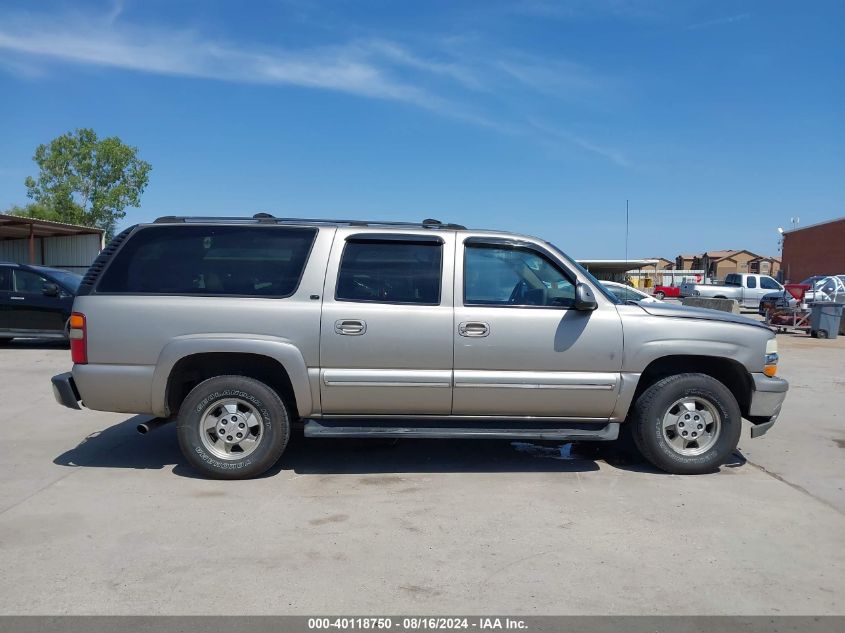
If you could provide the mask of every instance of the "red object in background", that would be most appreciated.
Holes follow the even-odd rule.
[[[654,287],[652,294],[655,295],[661,294],[665,297],[680,297],[680,286],[672,286],[658,285]]]
[[[806,292],[812,288],[809,284],[784,284],[784,288],[788,291],[791,296],[796,299],[799,303],[803,302]]]

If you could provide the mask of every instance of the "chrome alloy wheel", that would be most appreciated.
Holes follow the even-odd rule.
[[[227,398],[216,401],[207,407],[200,421],[200,434],[201,440],[206,449],[220,459],[229,460],[241,459],[254,451],[264,437],[262,417],[255,407],[246,401],[239,398]]]
[[[714,445],[718,438],[721,431],[721,417],[713,404],[704,399],[697,397],[685,397],[674,402],[667,410],[662,421],[662,430],[664,437],[669,445],[676,453],[686,456],[694,456],[701,455]]]

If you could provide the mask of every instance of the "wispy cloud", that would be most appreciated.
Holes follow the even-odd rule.
[[[545,137],[565,141],[591,153],[610,161],[620,167],[629,167],[633,166],[630,160],[622,150],[611,146],[596,142],[581,135],[569,131],[556,128],[536,120],[529,120],[530,125]]]
[[[19,53],[71,62],[162,74],[245,82],[287,84],[336,90],[373,97],[426,102],[426,96],[415,87],[390,78],[378,67],[356,59],[357,48],[319,48],[299,51],[251,50],[206,40],[191,31],[130,27],[87,21],[71,25],[64,21],[48,22],[42,18],[37,20],[5,19],[0,27],[0,48]]]
[[[687,30],[696,30],[735,23],[747,20],[751,17],[749,13],[744,13],[717,18],[692,24],[686,27]]]
[[[363,97],[404,102],[443,116],[511,135],[552,138],[604,157],[620,167],[630,164],[622,153],[578,136],[557,132],[552,134],[529,122],[505,103],[502,94],[521,93],[559,97],[588,94],[602,84],[589,69],[565,60],[540,59],[517,51],[478,52],[456,51],[447,48],[422,54],[392,40],[376,38],[356,38],[337,45],[293,49],[274,47],[245,46],[207,38],[195,30],[133,24],[125,17],[123,0],[116,0],[108,11],[96,15],[84,14],[53,15],[26,13],[0,15],[0,68],[34,78],[50,61],[166,75],[246,83],[293,86],[334,91]]]

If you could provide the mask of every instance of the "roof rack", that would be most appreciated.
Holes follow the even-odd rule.
[[[208,216],[165,216],[154,219],[155,224],[219,222],[252,224],[257,223],[286,224],[333,225],[356,226],[402,227],[407,228],[423,228],[453,230],[466,230],[465,226],[452,223],[444,223],[435,219],[426,219],[419,223],[387,221],[377,221],[299,218],[279,218],[267,213],[257,213],[251,217],[235,216],[220,217]]]

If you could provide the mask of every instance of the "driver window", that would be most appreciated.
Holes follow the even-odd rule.
[[[558,266],[539,253],[527,248],[477,244],[468,244],[465,248],[464,275],[464,305],[571,307],[574,303],[575,289],[573,284]]]
[[[28,294],[41,294],[43,290],[43,285],[50,282],[46,278],[29,271],[18,270],[14,270],[14,292]]]

